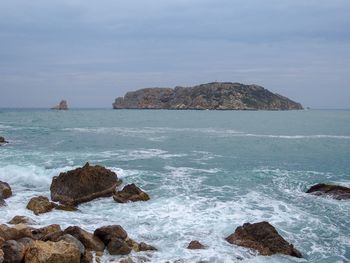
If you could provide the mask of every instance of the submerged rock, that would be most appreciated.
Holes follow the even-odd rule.
[[[192,241],[191,241],[188,246],[187,249],[197,250],[198,249],[205,249],[205,246],[198,241],[196,240]]]
[[[276,230],[272,225],[267,222],[263,221],[264,222],[254,223],[255,224],[246,223],[242,226],[237,227],[234,233],[227,237],[226,239],[229,243],[249,248],[258,251],[262,255],[267,256],[275,254],[283,254],[295,257],[301,258],[302,254],[290,244],[281,236],[280,236]]]
[[[350,188],[342,186],[337,185],[323,184],[317,184],[308,189],[306,193],[308,193],[319,196],[326,196],[339,200],[349,200],[350,198]]]
[[[110,196],[112,195],[116,188],[121,182],[115,173],[110,170],[98,165],[92,166],[87,162],[84,167],[66,172],[60,173],[60,175],[53,178],[52,183],[50,188],[51,192],[51,198],[53,201],[57,201],[63,204],[74,206],[81,203],[90,201],[96,198]]]
[[[5,182],[1,181],[0,182],[0,198],[5,199],[10,197],[11,195],[12,197],[12,190],[9,184]]]
[[[58,110],[68,110],[68,108],[67,101],[65,100],[61,100],[59,104],[51,108],[51,109]]]
[[[78,247],[72,243],[68,243],[64,241],[55,242],[47,241],[49,242],[37,241],[33,241],[25,253],[25,263],[44,263],[42,262],[49,263],[80,263],[81,254]]]
[[[0,207],[2,207],[7,206],[6,201],[2,198],[0,196]]]
[[[28,203],[26,208],[34,212],[35,215],[38,215],[43,213],[50,212],[54,207],[55,209],[55,204],[51,202],[50,202],[48,198],[43,196],[39,196],[37,197],[33,197]]]
[[[302,105],[278,94],[275,94],[260,86],[256,85],[246,85],[238,83],[224,82],[216,82],[190,87],[177,87],[173,89],[169,88],[148,88],[126,93],[124,97],[117,98],[113,104],[113,109],[184,109],[203,110],[207,109],[218,110],[298,110],[303,109]]]
[[[113,198],[116,202],[121,203],[125,203],[131,201],[131,202],[142,201],[146,201],[150,199],[149,195],[143,191],[134,184],[129,184],[124,187],[123,190],[116,192],[113,196]]]
[[[4,137],[0,136],[0,145],[3,144],[8,143],[5,139]]]

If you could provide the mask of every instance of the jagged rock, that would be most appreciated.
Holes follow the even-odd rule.
[[[20,224],[33,225],[37,223],[32,219],[25,216],[17,216],[19,215],[16,216],[9,221],[8,224],[14,224],[12,225]]]
[[[75,244],[79,249],[81,255],[82,257],[85,253],[85,248],[83,244],[76,238],[73,236],[69,234],[65,234],[60,237],[55,242],[61,241],[61,240],[66,242],[69,243]]]
[[[94,231],[94,235],[96,236],[107,246],[109,242],[110,242],[112,238],[119,238],[123,240],[125,240],[127,237],[128,236],[126,231],[119,225],[111,225],[107,226],[101,227]]]
[[[54,177],[50,188],[51,192],[51,200],[74,206],[81,203],[90,201],[99,197],[111,196],[115,190],[115,189],[121,182],[115,173],[99,165],[92,166],[86,163],[84,167],[62,173],[58,176]]]
[[[263,221],[264,222],[254,223],[255,224],[246,223],[242,226],[237,227],[234,233],[227,237],[226,239],[229,243],[245,247],[256,250],[262,255],[267,256],[275,254],[283,254],[295,257],[301,258],[302,254],[290,244],[281,236],[280,236],[276,230],[272,225],[267,222]]]
[[[11,195],[12,197],[12,191],[10,185],[8,183],[0,181],[0,198],[5,199],[10,197]]]
[[[14,240],[7,240],[9,241],[5,241],[2,246],[2,250],[4,253],[4,263],[21,263],[24,257],[25,250],[25,246],[22,244]]]
[[[65,100],[61,100],[59,104],[51,108],[51,109],[58,110],[68,110],[68,108],[67,101]]]
[[[350,198],[350,188],[342,186],[337,185],[323,184],[317,184],[308,189],[307,192],[308,193],[319,196],[326,196],[339,200],[349,200]]]
[[[61,227],[57,224],[51,224],[53,225],[48,225],[48,226],[37,229],[34,229],[31,231],[32,235],[33,238],[38,240],[41,239],[45,238],[47,236],[55,233],[59,233],[63,231],[62,230]]]
[[[49,242],[38,241],[34,241],[27,250],[25,254],[25,263],[80,263],[80,259],[81,257],[79,249],[76,245],[63,241],[55,242],[47,241]]]
[[[149,195],[143,191],[134,184],[129,184],[124,187],[123,190],[116,192],[113,196],[113,198],[116,202],[121,203],[125,203],[131,201],[131,202],[142,201],[146,201],[150,199]]]
[[[0,136],[0,145],[6,143],[8,143],[5,139],[4,137]]]
[[[73,236],[79,240],[85,247],[86,249],[96,251],[103,251],[105,247],[104,243],[96,236],[76,226],[71,226],[64,230],[64,232]]]
[[[202,110],[206,109],[225,110],[298,110],[303,109],[302,105],[280,95],[275,94],[260,86],[256,85],[246,85],[238,83],[222,82],[223,83],[216,82],[190,87],[175,87],[174,89],[168,88],[148,88],[126,93],[124,97],[117,98],[113,104],[113,109],[195,109]]]
[[[199,249],[205,249],[205,246],[198,241],[196,240],[194,240],[190,242],[187,248],[188,249],[196,250]]]
[[[28,203],[26,208],[34,212],[35,215],[38,215],[43,213],[50,212],[55,206],[55,204],[51,202],[50,202],[48,198],[43,196],[39,196],[37,197],[33,197]]]
[[[0,237],[4,239],[5,240],[16,240],[21,238],[22,237],[23,237],[19,230],[18,230],[14,228],[6,226],[8,225],[2,224],[0,226]]]
[[[154,246],[147,244],[143,242],[140,242],[138,245],[138,250],[136,251],[155,251],[157,250]]]
[[[84,254],[81,258],[81,263],[93,263],[93,253],[92,255],[91,251],[86,250]],[[96,261],[97,263],[97,260]]]
[[[112,238],[107,247],[108,252],[112,255],[126,255],[130,253],[132,249],[129,246],[126,242],[125,240],[118,238]]]

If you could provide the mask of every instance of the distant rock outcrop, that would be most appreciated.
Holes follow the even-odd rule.
[[[326,196],[339,200],[350,200],[350,188],[342,186],[337,185],[323,184],[318,184],[313,186],[306,192],[308,193],[319,196]]]
[[[58,110],[68,110],[68,105],[66,100],[61,100],[59,104],[51,108],[51,109]]]
[[[299,110],[303,109],[302,105],[278,94],[275,94],[260,86],[256,85],[246,85],[238,83],[222,82],[216,82],[190,87],[160,88],[148,88],[126,93],[124,97],[117,98],[113,104],[113,109],[154,109],[203,110],[207,109],[214,110]]]

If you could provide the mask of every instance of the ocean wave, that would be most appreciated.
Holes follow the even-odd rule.
[[[329,139],[350,139],[350,136],[336,135],[272,135],[256,134],[252,134],[246,133],[248,134],[241,134],[236,136],[256,137],[265,138],[270,138],[289,139],[324,139],[322,138]]]

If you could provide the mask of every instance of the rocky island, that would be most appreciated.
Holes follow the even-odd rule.
[[[113,109],[163,109],[186,110],[275,110],[299,110],[303,109],[302,105],[278,94],[273,93],[263,87],[256,85],[246,85],[238,83],[224,82],[216,82],[190,87],[160,88],[146,88],[131,92],[127,92],[125,96],[117,98],[113,104]]]

